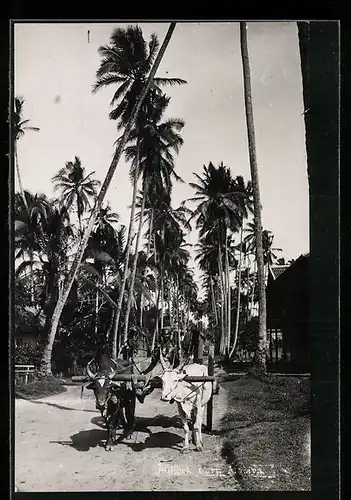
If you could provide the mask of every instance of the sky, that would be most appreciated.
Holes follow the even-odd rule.
[[[91,91],[100,62],[98,47],[108,44],[113,28],[127,24],[105,23],[16,23],[14,33],[14,93],[25,98],[23,114],[40,132],[28,132],[19,142],[18,153],[22,184],[29,191],[53,196],[51,178],[67,162],[78,156],[87,172],[96,171],[95,177],[103,181],[114,153],[113,143],[120,134],[116,129],[116,123],[108,119],[113,88],[104,89],[95,94]],[[300,61],[296,22],[249,22],[248,38],[257,157],[261,195],[263,227],[274,233],[274,246],[282,249],[281,256],[288,260],[309,251],[309,205]],[[186,183],[173,185],[173,206],[177,207],[184,199],[194,196],[194,191],[187,183],[195,181],[193,173],[201,174],[203,167],[211,161],[217,166],[221,161],[230,168],[233,176],[242,175],[246,180],[250,179],[250,172],[244,102],[239,23],[178,23],[156,75],[186,79],[187,85],[164,89],[171,99],[166,116],[182,118],[186,123],[182,133],[184,143],[176,160],[176,170]],[[132,193],[128,164],[121,159],[106,196],[113,210],[119,214],[121,223],[128,225]],[[169,25],[165,23],[140,23],[146,41],[156,32],[161,44]],[[188,237],[191,243],[196,244],[197,236],[195,231]]]

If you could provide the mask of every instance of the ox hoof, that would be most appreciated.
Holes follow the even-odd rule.
[[[110,451],[109,452],[114,450],[114,449],[113,445],[106,445],[105,448],[106,451]]]
[[[181,451],[182,454],[186,454],[189,453],[189,448],[182,448]]]
[[[126,437],[127,440],[131,440],[132,438],[132,434],[128,434]]]
[[[195,447],[195,451],[199,452],[203,451],[203,446],[202,445],[198,445]]]

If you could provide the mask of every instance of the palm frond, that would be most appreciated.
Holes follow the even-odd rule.
[[[188,82],[182,79],[178,78],[162,78],[156,77],[158,78],[154,78],[154,82],[158,85],[167,86],[167,85],[171,86],[187,84]]]

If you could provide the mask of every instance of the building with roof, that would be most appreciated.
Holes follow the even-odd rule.
[[[301,256],[290,265],[272,265],[267,280],[266,296],[267,300],[267,337],[270,363],[276,367],[284,366],[288,369],[295,369],[299,371],[310,371],[310,348],[308,302],[309,295],[308,290],[308,274],[309,254]]]

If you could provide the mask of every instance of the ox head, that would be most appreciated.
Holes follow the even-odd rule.
[[[112,384],[112,380],[115,375],[117,371],[117,366],[116,361],[112,360],[115,366],[114,368],[111,367],[110,371],[106,373],[96,372],[98,373],[93,373],[91,369],[91,364],[94,360],[92,359],[87,365],[86,369],[88,377],[92,381],[87,385],[87,389],[90,389],[94,391],[96,402],[96,408],[101,411],[102,415],[106,409],[108,400],[110,396]]]
[[[162,381],[162,389],[161,400],[171,402],[177,398],[178,386],[179,382],[185,378],[187,374],[185,373],[181,373],[179,369],[166,369],[163,374],[161,379]]]
[[[162,368],[164,372],[161,378],[162,382],[162,388],[161,401],[168,401],[172,403],[177,397],[178,388],[178,384],[185,378],[187,374],[183,372],[183,367],[187,364],[187,360],[183,360],[183,362],[177,367],[179,368],[174,369],[169,362],[165,360],[162,354],[162,349],[160,352],[160,361]]]

